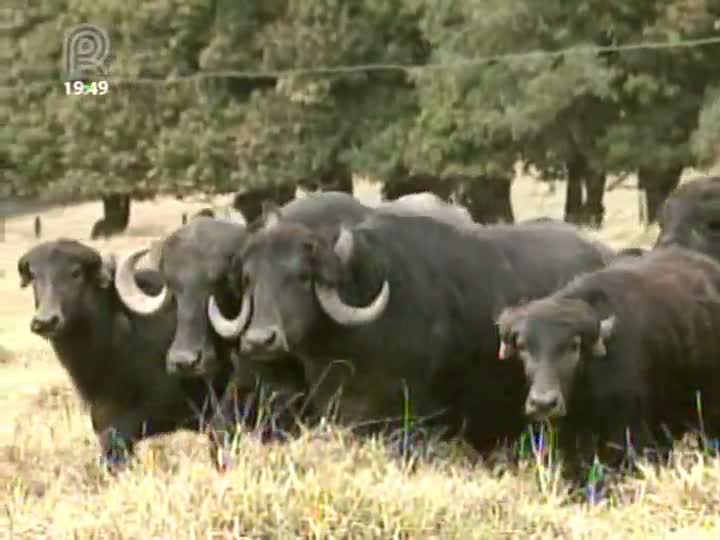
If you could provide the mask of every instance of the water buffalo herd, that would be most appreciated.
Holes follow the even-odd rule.
[[[233,435],[238,426],[259,430],[264,438],[289,437],[303,424],[313,424],[327,417],[360,433],[438,433],[464,439],[482,454],[517,438],[531,422],[548,421],[559,430],[559,451],[572,478],[598,455],[609,464],[638,450],[665,449],[681,435],[701,429],[710,439],[720,434],[720,178],[703,177],[682,186],[666,202],[660,220],[661,234],[651,250],[629,247],[617,252],[571,225],[545,218],[508,225],[479,225],[464,210],[428,194],[412,195],[371,207],[343,192],[319,192],[277,206],[268,202],[256,219],[198,215],[164,238],[117,261],[71,239],[41,242],[21,256],[17,264],[22,286],[32,285],[36,304],[30,330],[48,340],[88,408],[105,459],[111,464],[123,463],[141,438],[184,428],[208,433],[215,458],[223,435]]]

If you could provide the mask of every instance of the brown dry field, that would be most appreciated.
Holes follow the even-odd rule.
[[[142,443],[137,465],[112,480],[95,465],[97,451],[88,418],[46,343],[31,334],[28,327],[32,311],[32,292],[19,289],[15,267],[18,257],[36,242],[32,234],[32,215],[8,220],[0,251],[0,533],[0,539],[123,538],[131,539],[220,538],[659,538],[720,538],[720,462],[690,451],[678,452],[675,462],[659,473],[649,468],[643,475],[614,484],[611,496],[594,505],[569,501],[556,475],[529,459],[517,471],[503,471],[472,462],[452,444],[437,449],[448,457],[419,465],[412,473],[388,455],[381,441],[358,442],[340,431],[315,431],[285,446],[260,447],[250,438],[241,439],[233,470],[221,475],[209,465],[204,438],[186,432]],[[46,211],[43,216],[44,241],[62,236],[77,238],[98,248],[123,253],[137,245],[144,245],[179,225],[181,212],[199,208],[204,203],[163,199],[135,204],[127,235],[110,241],[88,242],[89,229],[102,210],[98,202]],[[606,194],[607,224],[598,235],[616,247],[635,245],[647,246],[657,234],[638,225],[638,197],[635,189],[626,187]],[[513,186],[513,204],[518,220],[541,215],[562,216],[564,186],[558,182],[554,188],[521,178]],[[355,193],[367,201],[378,200],[376,187],[360,182]]]

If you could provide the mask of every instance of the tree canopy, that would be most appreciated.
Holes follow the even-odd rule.
[[[9,64],[0,137],[0,195],[40,194],[57,198],[123,194],[214,192],[332,178],[356,172],[392,182],[398,173],[434,175],[439,180],[461,174],[480,182],[487,178],[510,178],[517,160],[537,169],[544,178],[604,179],[606,174],[641,171],[645,189],[665,183],[686,165],[711,163],[718,159],[720,127],[720,44],[617,50],[635,42],[676,43],[719,36],[720,4],[706,0],[637,1],[549,0],[544,2],[492,0],[270,0],[263,2],[236,2],[232,0],[59,0],[26,6],[17,25],[7,31]],[[108,29],[112,52],[106,74],[111,89],[106,95],[66,96],[62,38],[70,28],[86,21]],[[533,51],[562,51],[549,54],[524,54]]]

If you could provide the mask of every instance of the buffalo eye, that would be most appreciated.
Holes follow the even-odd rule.
[[[241,279],[241,290],[244,290],[249,288],[251,284],[251,279],[248,273],[247,272],[243,272]]]
[[[82,276],[83,275],[81,267],[78,266],[71,269],[71,277],[74,279],[79,280]]]

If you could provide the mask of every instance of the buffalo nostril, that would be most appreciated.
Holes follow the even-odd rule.
[[[268,346],[273,345],[276,339],[277,335],[276,331],[272,330],[270,331],[269,331],[263,343],[264,346]]]
[[[60,320],[57,315],[53,315],[48,318],[40,318],[36,317],[32,319],[30,327],[32,332],[42,335],[49,334],[53,332],[58,328]]]
[[[544,405],[543,405],[546,410],[552,410],[556,408],[558,404],[558,397],[554,397],[547,400]]]
[[[559,396],[555,395],[552,396],[530,397],[529,401],[529,405],[532,410],[538,413],[545,413],[557,409],[560,403]]]
[[[173,354],[168,359],[168,369],[172,372],[188,372],[196,370],[199,368],[202,362],[202,351],[196,351],[191,353]]]
[[[196,357],[192,358],[188,365],[189,368],[193,369],[197,368],[200,364],[201,362],[202,356],[200,352],[199,352],[194,356]]]

